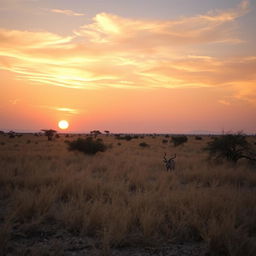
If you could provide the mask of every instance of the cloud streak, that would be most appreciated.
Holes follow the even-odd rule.
[[[48,109],[56,111],[63,112],[70,114],[75,115],[80,113],[80,110],[79,109],[69,108],[64,107],[48,106],[40,106],[40,108]]]
[[[69,36],[62,36],[52,33],[0,29],[0,68],[15,73],[17,78],[36,83],[68,88],[85,89],[97,89],[109,87],[116,88],[171,88],[194,87],[234,86],[237,92],[236,98],[243,97],[249,93],[244,90],[243,84],[247,84],[250,92],[255,90],[256,78],[255,72],[256,68],[256,57],[232,56],[228,58],[216,57],[199,53],[202,46],[221,44],[225,46],[241,42],[234,25],[237,19],[249,12],[249,1],[242,1],[237,7],[224,11],[219,10],[191,17],[185,17],[174,20],[148,20],[130,19],[107,13],[101,13],[96,15],[91,23],[80,27]],[[84,15],[70,10],[53,9],[52,12],[73,16],[79,16]],[[190,54],[190,52],[197,52],[197,54]]]
[[[79,13],[72,10],[66,9],[51,9],[50,11],[54,13],[63,14],[69,16],[83,16],[86,14],[82,13]]]

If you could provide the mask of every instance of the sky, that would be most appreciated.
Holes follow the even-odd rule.
[[[256,19],[256,0],[93,0],[0,0],[0,130],[9,131],[35,132],[44,129],[57,129],[59,120],[67,120],[70,125],[67,131],[80,133],[95,130],[107,130],[116,133],[211,133],[243,131],[247,133],[256,133],[256,35],[255,31]]]

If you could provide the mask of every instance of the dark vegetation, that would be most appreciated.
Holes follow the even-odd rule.
[[[46,137],[47,135],[48,141],[52,141],[57,132],[56,130],[50,129],[48,130],[44,129],[42,130],[44,133]]]
[[[69,146],[68,150],[69,149],[71,151],[79,151],[85,154],[92,155],[96,154],[98,152],[104,152],[107,148],[107,146],[99,139],[96,140],[91,137],[88,137],[84,139],[83,138],[79,138],[73,141],[69,142],[67,142]]]
[[[145,148],[150,147],[149,144],[145,143],[147,142],[143,142],[139,144],[140,147]]]
[[[183,144],[187,142],[188,140],[187,136],[183,135],[178,135],[176,136],[172,136],[172,141],[175,147]]]
[[[103,134],[98,130],[94,130],[89,133],[94,136],[96,138],[98,135]]]
[[[227,134],[216,137],[213,138],[213,141],[209,142],[207,147],[205,148],[208,152],[209,150],[210,157],[212,157],[216,159],[224,159],[230,162],[236,163],[239,159],[245,158],[251,161],[256,161],[256,155],[255,151],[247,140],[246,135],[240,132],[236,134]]]
[[[133,139],[134,138],[130,135],[116,135],[116,139],[120,140],[124,140],[129,141]]]

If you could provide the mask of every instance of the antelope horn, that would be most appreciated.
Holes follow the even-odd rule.
[[[175,153],[173,158],[170,159],[175,159],[176,157],[176,153]]]

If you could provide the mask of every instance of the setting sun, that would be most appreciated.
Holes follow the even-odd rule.
[[[69,123],[65,120],[60,120],[62,121],[59,121],[58,125],[60,129],[67,129],[69,127]]]

